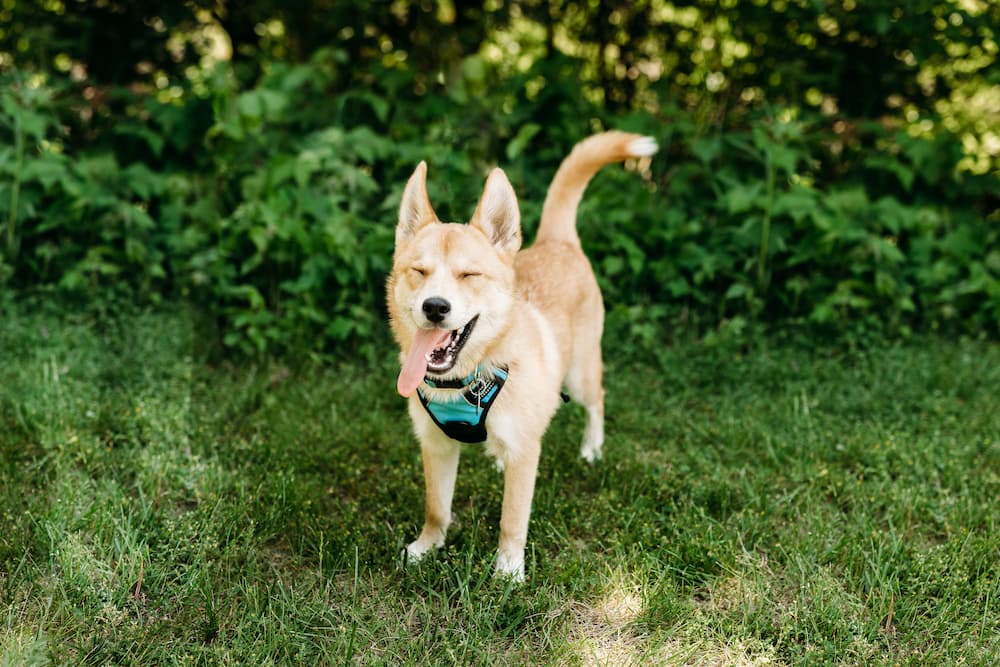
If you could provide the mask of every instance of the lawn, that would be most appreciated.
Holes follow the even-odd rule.
[[[1000,350],[995,343],[926,337],[854,351],[760,340],[748,345],[681,344],[619,358],[607,340],[608,435],[604,460],[592,468],[576,455],[584,417],[577,407],[562,408],[545,440],[529,538],[526,585],[512,586],[491,578],[502,480],[476,446],[464,450],[455,503],[455,523],[445,550],[416,567],[400,568],[396,554],[420,529],[423,502],[419,451],[395,387],[395,353],[386,347],[382,361],[297,364],[207,361],[192,317],[183,309],[76,315],[8,307],[0,324],[4,362],[0,370],[0,597],[5,613],[0,632],[0,663],[5,664],[701,664],[997,664],[1000,651]]]

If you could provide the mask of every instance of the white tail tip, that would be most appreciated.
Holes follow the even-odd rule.
[[[646,157],[655,154],[658,150],[658,145],[655,139],[649,136],[643,136],[628,143],[625,150],[633,157]]]

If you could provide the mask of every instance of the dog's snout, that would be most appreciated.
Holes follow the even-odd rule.
[[[443,321],[451,309],[451,305],[447,300],[440,297],[430,297],[423,302],[422,309],[425,315],[430,322],[439,323]]]

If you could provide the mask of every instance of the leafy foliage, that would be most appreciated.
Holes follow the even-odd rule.
[[[236,6],[108,3],[60,14],[53,3],[17,2],[1,10],[12,28],[0,36],[0,279],[7,289],[94,301],[113,291],[143,301],[188,298],[213,315],[224,343],[249,354],[292,348],[323,352],[348,344],[363,351],[383,330],[382,284],[391,259],[394,217],[402,186],[417,160],[429,160],[431,197],[443,219],[467,220],[487,169],[499,161],[518,190],[529,239],[551,174],[574,142],[598,128],[621,127],[656,135],[664,149],[652,162],[601,173],[581,207],[580,233],[604,286],[611,328],[619,338],[657,343],[666,328],[718,335],[768,323],[854,337],[926,328],[996,335],[1000,314],[1000,186],[988,131],[951,112],[956,99],[988,99],[997,43],[989,26],[995,7],[926,5],[934,26],[883,3],[748,5],[713,13],[701,3],[515,3],[499,9],[468,4],[431,14],[337,7],[311,25],[313,13],[263,1]],[[97,49],[100,33],[132,25],[146,42],[114,41],[110,51]],[[862,74],[882,62],[892,62],[875,78]]]

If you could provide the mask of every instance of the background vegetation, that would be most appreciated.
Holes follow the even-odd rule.
[[[581,213],[581,233],[605,290],[611,330],[630,341],[656,341],[667,331],[717,335],[762,322],[853,337],[920,330],[996,334],[1000,313],[1000,133],[999,4],[980,0],[895,2],[665,2],[305,2],[12,0],[0,7],[0,283],[5,291],[98,304],[112,294],[147,302],[187,299],[209,314],[219,339],[241,351],[371,349],[384,332],[382,294],[400,188],[417,160],[429,159],[432,198],[445,219],[467,220],[488,166],[504,165],[521,196],[526,227],[534,226],[550,175],[575,140],[604,127],[624,127],[655,135],[664,151],[636,175],[613,170],[597,179]]]
[[[0,665],[88,664],[999,664],[1000,657],[1000,160],[1000,3],[985,0],[559,1],[0,0],[0,527]],[[519,193],[529,239],[550,177],[572,144],[589,133],[613,126],[653,134],[663,149],[653,160],[601,172],[581,205],[580,230],[607,299],[608,440],[602,465],[586,466],[575,455],[584,415],[573,406],[559,411],[544,444],[527,557],[529,583],[516,590],[490,577],[503,481],[473,448],[464,453],[447,548],[419,568],[399,568],[398,549],[417,534],[422,518],[420,454],[391,384],[397,368],[384,323],[383,290],[401,187],[419,159],[429,160],[432,200],[444,219],[467,220],[489,167],[503,165]]]

